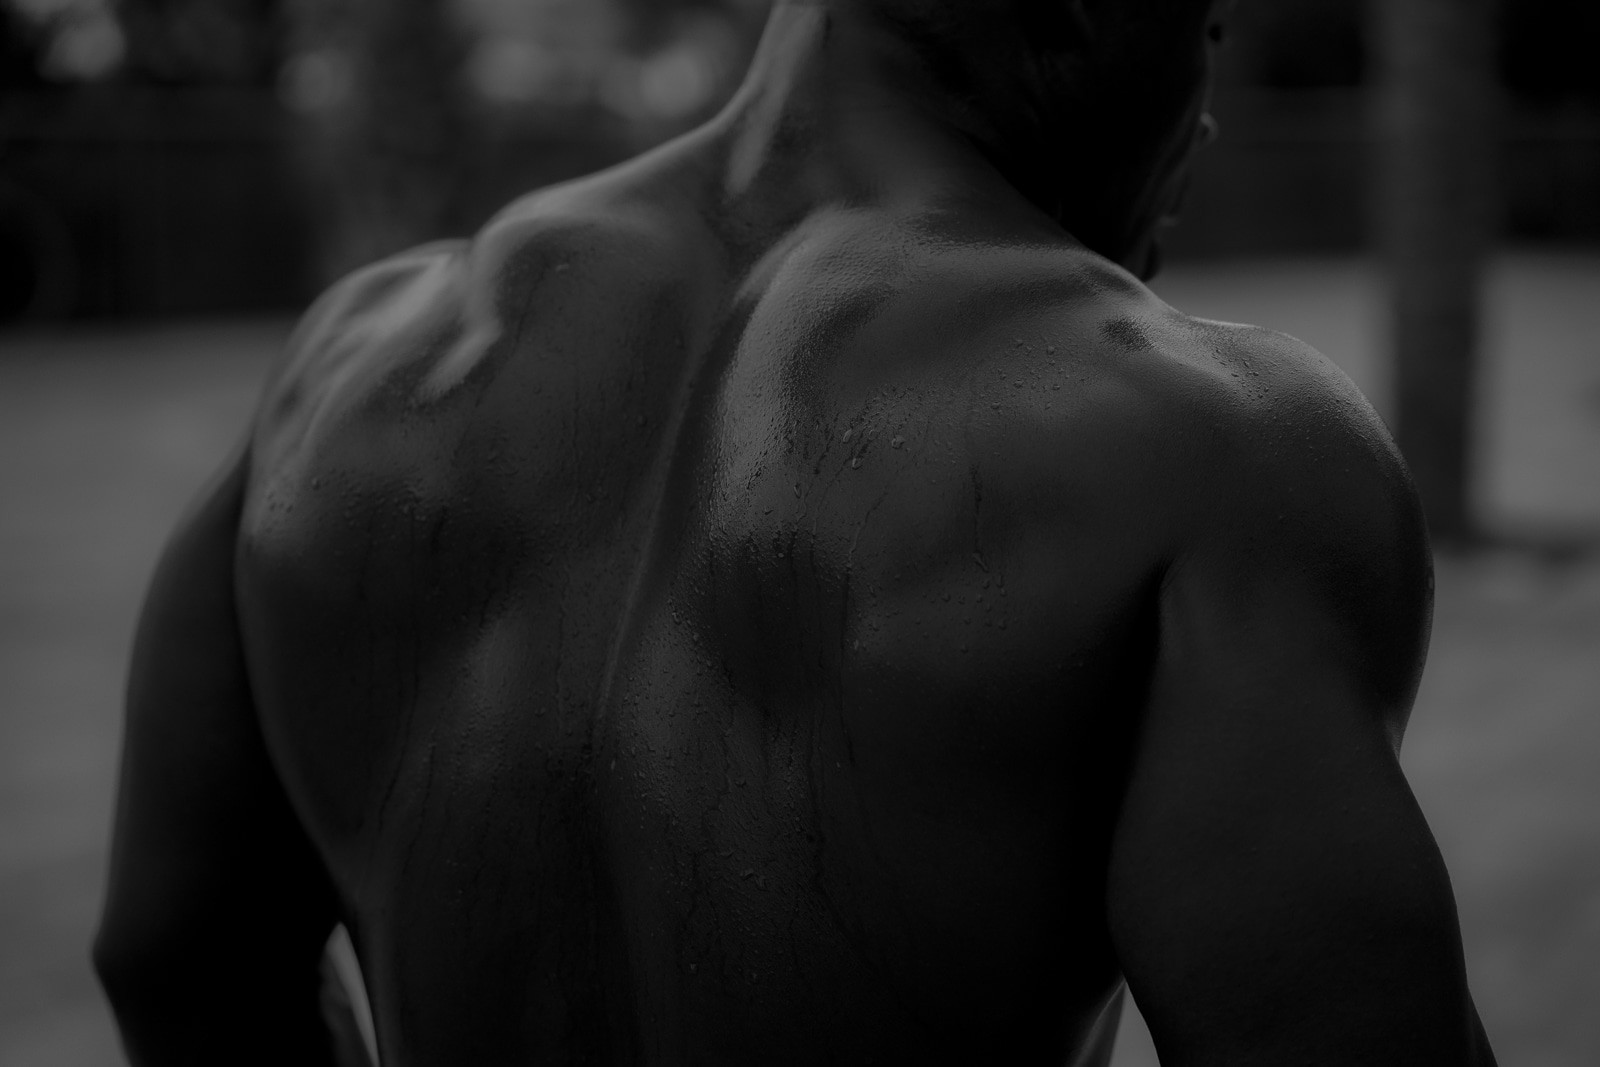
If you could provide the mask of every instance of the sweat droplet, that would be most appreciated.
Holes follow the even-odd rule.
[[[891,444],[892,447],[898,449],[903,447],[905,443],[905,439],[902,437],[897,435],[892,439]]]
[[[843,434],[840,441],[847,443],[854,437],[854,429],[847,429]]]
[[[860,457],[854,457],[851,461],[851,469],[858,469],[861,465],[861,461]]]

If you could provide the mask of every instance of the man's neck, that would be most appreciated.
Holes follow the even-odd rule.
[[[989,163],[960,128],[954,110],[928,76],[910,45],[858,16],[817,3],[788,2],[776,7],[743,87],[712,125],[727,149],[723,191],[731,202],[782,204],[801,210],[825,202],[904,204],[977,199],[997,212],[1033,213],[1019,192]]]

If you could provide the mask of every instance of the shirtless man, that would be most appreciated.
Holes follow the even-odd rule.
[[[1395,759],[1429,631],[1430,558],[1416,497],[1387,433],[1342,374],[1292,338],[1181,316],[1141,285],[1193,149],[1208,138],[1204,102],[1220,1],[813,0],[778,4],[747,85],[706,127],[622,167],[520,200],[469,243],[423,248],[342,282],[310,314],[266,392],[246,446],[183,524],[157,574],[137,644],[110,896],[96,955],[135,1063],[322,1063],[331,1053],[317,1010],[319,954],[336,922],[348,924],[367,975],[384,1064],[1105,1064],[1126,981],[1167,1064],[1489,1064],[1468,990],[1449,878]]]

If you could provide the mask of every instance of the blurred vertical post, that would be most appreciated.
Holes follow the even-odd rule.
[[[1367,0],[1368,33],[1379,61],[1375,104],[1382,153],[1377,198],[1380,246],[1389,272],[1391,325],[1396,359],[1398,440],[1417,480],[1435,542],[1447,545],[1469,544],[1478,533],[1471,504],[1472,431],[1483,268],[1493,233],[1493,174],[1498,142],[1498,113],[1493,66],[1494,0]]]
[[[451,232],[474,156],[473,124],[462,74],[468,42],[448,0],[354,0],[353,91],[343,136],[334,143],[342,202],[333,258],[341,271]]]

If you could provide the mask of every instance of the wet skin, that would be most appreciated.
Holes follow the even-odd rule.
[[[1393,758],[1427,641],[1428,559],[1415,497],[1386,433],[1343,375],[1291,338],[1183,317],[971,159],[904,123],[846,130],[820,170],[791,165],[819,147],[784,139],[805,72],[797,59],[783,109],[751,96],[742,112],[620,169],[525,198],[469,242],[424,249],[360,272],[312,309],[265,394],[246,447],[185,523],[157,578],[135,659],[118,846],[99,958],[136,1062],[177,1062],[182,1045],[141,975],[206,1007],[215,1034],[258,1032],[260,1062],[328,1055],[311,1014],[317,952],[335,920],[350,926],[366,972],[385,1063],[1105,1063],[1125,975],[1168,1062],[1319,1062],[1468,1063],[1477,1042],[1445,872]],[[177,977],[225,958],[250,993]],[[146,929],[156,900],[187,905],[155,933]]]

